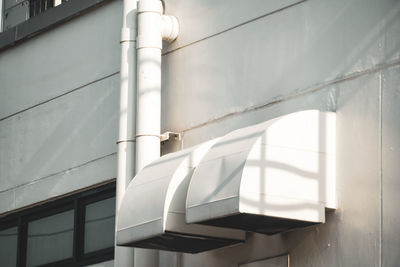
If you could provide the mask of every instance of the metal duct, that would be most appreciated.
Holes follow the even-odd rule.
[[[194,169],[207,151],[217,140],[216,139],[193,148],[166,155],[154,161],[139,172],[129,185],[123,199],[117,220],[117,244],[120,245],[191,253],[195,253],[243,242],[244,238],[244,231],[192,224],[185,224],[185,204],[188,186]]]
[[[186,209],[186,222],[240,229],[268,234],[272,234],[325,221],[325,207],[335,208],[336,204],[335,184],[336,172],[336,120],[335,113],[312,110],[308,110],[290,114],[253,126],[234,131],[223,137],[212,146],[194,172],[190,184],[187,196]]]

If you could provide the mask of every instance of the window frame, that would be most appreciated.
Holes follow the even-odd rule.
[[[74,213],[73,246],[73,254],[71,258],[45,264],[39,267],[68,266],[75,267],[98,263],[114,259],[114,246],[88,253],[84,253],[85,221],[85,209],[87,205],[107,199],[115,196],[116,190],[115,179],[111,182],[104,185],[81,192],[76,193],[65,197],[8,215],[0,219],[0,230],[4,230],[13,227],[17,227],[18,231],[17,240],[17,267],[25,267],[27,263],[27,250],[28,226],[29,222],[57,214],[72,209]]]

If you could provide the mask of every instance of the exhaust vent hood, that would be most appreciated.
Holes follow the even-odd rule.
[[[120,207],[117,220],[117,245],[166,250],[191,253],[195,253],[243,242],[246,234],[239,230],[194,224],[186,224],[185,219],[185,205],[188,187],[194,169],[208,150],[217,140],[213,140],[196,147],[178,152],[169,154],[158,159],[140,171],[128,186]]]
[[[336,120],[335,113],[312,110],[308,110],[290,114],[253,126],[234,131],[219,139],[208,151],[196,169],[191,179],[187,195],[186,206],[186,222],[238,229],[268,234],[273,234],[296,228],[325,222],[325,208],[335,208],[336,204],[335,194],[336,164]]]

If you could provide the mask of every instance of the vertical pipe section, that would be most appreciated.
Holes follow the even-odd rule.
[[[4,31],[3,30],[3,13],[4,15],[3,10],[3,2],[4,1],[0,0],[0,32]]]
[[[137,12],[138,22],[137,53],[137,105],[136,128],[136,173],[151,162],[160,157],[160,136],[161,114],[161,61],[162,39],[172,42],[177,36],[179,30],[179,26],[176,18],[171,16],[162,16],[163,10],[162,2],[158,0],[139,0]],[[143,249],[136,248],[135,251],[135,267],[155,267],[159,265],[159,254],[157,250]]]
[[[123,24],[121,34],[121,58],[120,81],[120,108],[118,149],[118,166],[116,196],[116,218],[117,218],[119,208],[127,186],[135,173],[135,136],[136,90],[136,35],[137,23],[136,19],[137,9],[137,0],[124,0],[123,5]],[[129,267],[134,266],[134,250],[131,248],[115,246],[114,266]]]
[[[162,3],[158,0],[140,0],[138,3],[138,25],[137,60],[138,65],[137,80],[137,112],[136,125],[137,129],[136,136],[136,171],[139,171],[148,164],[160,156],[160,136],[161,114],[161,51],[162,47],[161,28]],[[159,263],[159,256],[157,250],[135,248],[135,267],[156,267]]]
[[[136,137],[137,144],[136,159],[136,164],[137,172],[160,156],[160,136],[161,114],[161,54],[162,44],[161,25],[162,3],[158,0],[141,0],[138,4],[138,32],[137,55],[138,70],[137,77],[137,119],[136,124],[137,128]]]

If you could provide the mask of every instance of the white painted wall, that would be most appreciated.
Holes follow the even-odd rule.
[[[245,1],[234,1],[227,5],[222,1],[205,1],[200,4],[196,1],[188,1],[170,0],[166,6],[171,9],[169,13],[178,13],[180,21],[183,21],[182,32],[176,43],[183,42],[183,46],[174,47],[170,53],[164,56],[164,119],[165,128],[172,128],[178,131],[188,131],[190,128],[231,113],[239,112],[252,107],[256,107],[312,90],[322,84],[373,68],[379,65],[400,58],[398,48],[400,41],[395,27],[399,23],[398,6],[394,1],[378,1],[374,0],[362,1],[317,1],[309,0],[271,14],[271,8],[264,7],[280,1],[265,1],[259,5],[246,5],[257,11],[257,15],[240,9]],[[245,18],[227,25],[227,14],[235,13]],[[187,45],[185,34],[191,36],[200,35],[196,40],[190,40],[191,45]],[[201,15],[207,28],[197,30]],[[210,21],[220,30],[218,36],[209,27]],[[215,6],[222,6],[220,12],[210,11]],[[260,13],[268,15],[252,21]],[[186,6],[185,12],[178,11]],[[191,25],[192,20],[198,24]]]
[[[181,23],[182,32],[176,43],[164,50],[163,65],[163,130],[183,132],[183,148],[223,135],[232,130],[296,111],[315,108],[323,110],[337,111],[338,187],[339,210],[328,214],[327,224],[268,237],[251,233],[246,244],[231,248],[225,248],[196,255],[180,255],[181,266],[230,266],[290,252],[292,266],[381,266],[395,266],[399,258],[395,248],[399,248],[400,238],[397,217],[395,210],[398,202],[399,168],[396,163],[399,157],[399,120],[400,6],[398,1],[355,0],[349,1],[264,1],[250,4],[246,1],[222,1],[168,0],[166,4],[168,13],[176,14]],[[281,7],[294,4],[286,9]]]
[[[237,0],[166,0],[166,13],[176,15],[180,21],[181,33],[177,41],[164,49],[163,64],[162,129],[183,132],[183,143],[164,147],[163,154],[181,147],[188,147],[222,135],[234,129],[261,122],[285,114],[306,109],[337,111],[338,189],[339,209],[328,214],[326,224],[272,236],[249,234],[245,244],[194,255],[160,252],[160,267],[178,263],[182,266],[229,267],[289,252],[292,266],[381,266],[395,266],[399,260],[397,252],[400,242],[397,210],[399,181],[400,86],[400,2],[395,0],[352,0],[326,1],[315,0],[255,1]],[[0,213],[116,177],[116,148],[117,132],[121,13],[121,2],[117,0],[0,53]]]
[[[119,75],[121,12],[121,1],[112,2],[87,14],[41,34],[9,49],[0,52],[0,180],[0,213],[4,212],[76,190],[116,177],[116,142],[118,133]]]
[[[2,98],[0,109],[0,119],[74,90],[78,90],[90,83],[118,72],[120,67],[120,49],[119,45],[121,22],[121,2],[117,0],[112,2],[85,15],[76,18],[62,25],[28,40],[12,48],[0,53],[0,75]]]
[[[400,66],[398,65],[386,70],[381,73],[382,99],[381,103],[382,107],[382,117],[381,134],[382,138],[381,157],[382,163],[381,167],[383,172],[381,185],[383,198],[382,204],[383,214],[382,218],[383,237],[382,248],[383,266],[395,266],[399,264],[399,256],[395,248],[400,248],[400,230],[399,232],[400,219],[398,215],[398,204],[400,201],[399,191],[400,183],[400,169],[399,165],[400,153],[400,137],[399,139],[400,130]]]

